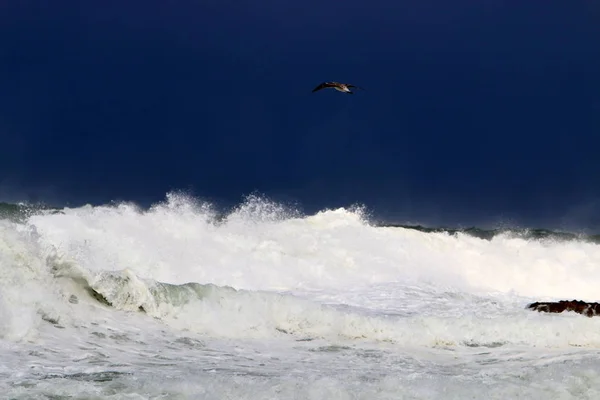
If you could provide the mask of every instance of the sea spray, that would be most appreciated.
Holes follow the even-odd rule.
[[[485,238],[465,232],[375,226],[359,209],[341,208],[304,215],[257,198],[220,216],[208,203],[172,195],[165,202],[146,209],[127,203],[36,212],[21,221],[0,221],[0,356],[0,390],[11,398],[42,396],[102,397],[135,396],[205,397],[215,392],[239,398],[292,397],[371,398],[436,398],[451,389],[459,398],[470,398],[484,391],[491,399],[526,393],[529,398],[595,398],[599,389],[597,352],[600,347],[600,318],[587,318],[575,313],[543,314],[525,309],[530,300],[570,299],[597,300],[599,246],[585,239],[497,232]]]

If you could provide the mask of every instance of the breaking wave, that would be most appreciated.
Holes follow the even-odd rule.
[[[327,210],[308,216],[254,196],[227,215],[219,215],[208,205],[183,196],[169,195],[167,201],[144,210],[130,204],[28,211],[28,215],[0,220],[0,317],[4,322],[0,336],[9,340],[33,340],[43,323],[69,329],[86,324],[104,313],[127,313],[149,317],[174,329],[225,338],[275,338],[301,340],[379,341],[406,346],[434,346],[498,347],[508,343],[550,346],[600,346],[600,323],[595,319],[542,315],[524,309],[529,300],[579,297],[593,302],[600,279],[600,248],[588,237],[501,231],[483,238],[473,232],[384,226],[371,223],[362,208]]]

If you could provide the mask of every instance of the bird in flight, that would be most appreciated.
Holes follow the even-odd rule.
[[[335,82],[323,82],[313,89],[312,92],[314,92],[327,88],[332,88],[338,91],[348,94],[353,94],[353,92],[349,89],[351,88],[355,88],[365,90],[362,88],[351,84],[347,84]]]

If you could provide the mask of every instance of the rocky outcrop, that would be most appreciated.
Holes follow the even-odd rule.
[[[528,305],[527,308],[535,310],[539,312],[557,313],[561,313],[565,311],[571,311],[591,317],[600,315],[600,303],[594,302],[586,302],[578,300],[564,300],[557,302],[535,302]]]

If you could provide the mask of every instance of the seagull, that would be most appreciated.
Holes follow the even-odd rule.
[[[354,85],[335,82],[323,82],[313,89],[312,92],[315,92],[322,89],[327,88],[333,88],[338,91],[349,94],[353,94],[353,92],[348,88],[356,88],[364,90],[364,89]]]

